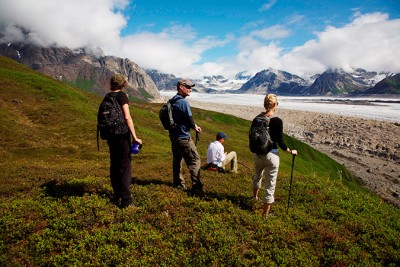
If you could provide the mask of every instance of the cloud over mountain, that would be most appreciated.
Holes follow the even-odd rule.
[[[66,46],[73,49],[79,47],[101,47],[106,54],[130,59],[144,68],[155,69],[180,76],[195,77],[220,74],[230,78],[241,70],[253,75],[263,69],[270,68],[284,70],[303,77],[307,77],[316,73],[320,73],[329,68],[340,68],[347,70],[358,68],[380,71],[400,72],[400,51],[398,47],[400,40],[400,19],[390,19],[387,13],[355,13],[348,23],[341,26],[328,26],[314,34],[314,38],[292,48],[284,47],[281,41],[294,34],[293,25],[305,19],[304,15],[298,14],[295,19],[284,24],[277,24],[264,27],[244,29],[240,34],[227,32],[224,36],[200,35],[199,31],[190,24],[182,24],[171,21],[155,31],[148,25],[136,24],[136,31],[127,28],[128,23],[135,25],[135,16],[129,16],[129,9],[135,9],[135,3],[127,0],[42,0],[38,1],[22,0],[0,0],[0,41],[7,42],[22,41],[44,46]],[[205,55],[215,48],[223,49],[228,46],[236,48],[236,54],[230,57],[223,56],[211,60]],[[267,13],[276,5],[276,1],[270,1],[257,12]]]

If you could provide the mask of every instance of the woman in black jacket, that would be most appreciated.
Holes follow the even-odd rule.
[[[264,203],[262,215],[268,217],[270,211],[271,205],[274,201],[274,195],[280,162],[278,150],[278,146],[284,151],[297,156],[297,150],[292,150],[286,146],[283,140],[283,123],[281,119],[274,115],[278,106],[278,100],[276,95],[272,94],[268,94],[264,100],[264,105],[266,112],[262,114],[270,118],[269,127],[270,135],[273,142],[272,149],[268,154],[254,154],[254,165],[255,171],[252,184],[253,188],[253,195],[254,199],[258,200],[258,195],[261,185],[263,176],[265,176],[266,184],[265,195],[263,201]]]
[[[131,173],[132,169],[131,164],[131,150],[132,139],[139,144],[142,144],[142,139],[137,138],[132,118],[130,114],[128,96],[122,90],[128,85],[125,77],[118,73],[113,75],[110,82],[111,91],[115,93],[115,97],[117,102],[120,106],[124,116],[127,128],[126,134],[114,135],[106,141],[109,145],[110,157],[110,175],[111,183],[114,193],[114,201],[119,207],[124,208],[131,206],[135,206],[132,202],[132,200],[130,188],[132,175]]]

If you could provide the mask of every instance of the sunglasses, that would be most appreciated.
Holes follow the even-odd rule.
[[[191,86],[184,84],[182,84],[185,88],[189,89],[193,88]]]

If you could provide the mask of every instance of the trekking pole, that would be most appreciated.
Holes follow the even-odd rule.
[[[287,214],[288,214],[289,209],[290,205],[290,201],[292,186],[293,171],[294,167],[295,156],[293,153],[292,162],[292,167],[291,171],[290,186],[288,199]]]
[[[241,162],[240,161],[236,161],[239,162],[237,163],[245,167],[251,172],[252,170],[247,166]]]
[[[196,135],[195,144],[197,147],[197,141],[201,141],[199,139],[199,132],[196,131]]]

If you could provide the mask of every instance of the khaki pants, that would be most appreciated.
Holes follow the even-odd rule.
[[[198,153],[195,145],[191,139],[177,139],[173,137],[170,137],[171,142],[172,146],[173,160],[173,184],[176,186],[180,186],[185,187],[185,181],[182,175],[182,159],[184,160],[190,172],[191,179],[192,185],[192,189],[197,190],[202,190],[203,186],[200,177],[200,170],[201,160]]]
[[[274,195],[278,173],[280,161],[279,157],[278,152],[269,152],[271,153],[260,155],[254,154],[254,166],[255,172],[253,178],[252,184],[254,189],[261,189],[262,179],[264,175],[266,183],[264,201],[263,199],[264,203],[271,204],[274,202]]]
[[[226,167],[230,162],[230,167],[233,172],[237,172],[237,153],[233,151],[231,152],[230,152],[226,155],[225,159],[222,163],[222,169],[223,167],[226,171]]]

